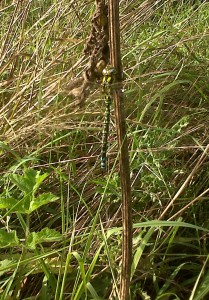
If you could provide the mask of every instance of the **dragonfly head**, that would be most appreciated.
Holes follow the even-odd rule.
[[[97,72],[100,76],[103,75],[103,70],[104,70],[106,66],[106,62],[102,59],[98,61],[96,65],[96,70]]]
[[[103,70],[102,72],[103,76],[114,76],[116,73],[116,69],[110,65],[107,65]]]

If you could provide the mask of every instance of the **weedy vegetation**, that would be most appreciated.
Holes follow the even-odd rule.
[[[94,7],[94,1],[39,0],[33,1],[21,1],[1,0],[0,5],[0,175],[0,296],[2,300],[9,299],[118,299],[118,288],[121,266],[121,199],[116,130],[114,120],[114,111],[112,107],[108,159],[108,171],[105,175],[101,173],[99,156],[101,151],[102,128],[105,106],[101,88],[95,89],[81,106],[76,105],[74,99],[68,95],[67,85],[70,80],[79,76],[85,68],[88,58],[83,58],[83,46],[89,34]],[[209,231],[209,185],[208,149],[209,71],[209,5],[208,1],[170,0],[165,1],[157,0],[120,0],[120,8],[122,57],[124,72],[124,86],[130,161],[133,208],[133,258],[131,280],[131,298],[146,300],[195,300],[208,299],[209,289],[208,235]]]

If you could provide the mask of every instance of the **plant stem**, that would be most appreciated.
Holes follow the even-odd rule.
[[[115,86],[113,89],[113,95],[115,110],[115,115],[117,132],[118,142],[119,155],[120,175],[122,194],[122,219],[123,233],[122,256],[122,267],[120,289],[120,300],[128,300],[130,297],[129,293],[130,283],[130,277],[132,258],[132,219],[131,198],[130,175],[129,159],[127,142],[126,129],[125,117],[124,108],[124,98],[122,90],[122,69],[120,45],[120,36],[119,13],[119,0],[109,0],[109,24],[110,46],[110,58],[112,66],[117,70]]]

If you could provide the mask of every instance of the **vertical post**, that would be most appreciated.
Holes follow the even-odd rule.
[[[117,132],[119,156],[120,175],[122,195],[122,221],[123,231],[122,254],[122,265],[120,289],[120,300],[126,300],[130,299],[129,291],[130,285],[130,278],[132,258],[132,221],[131,198],[130,176],[129,159],[126,132],[126,128],[124,108],[124,98],[122,90],[122,79],[123,79],[121,58],[120,39],[119,9],[119,0],[109,0],[109,32],[110,46],[110,59],[111,65],[115,68],[117,73],[116,75],[115,86],[113,89],[113,95],[115,111],[115,116]]]

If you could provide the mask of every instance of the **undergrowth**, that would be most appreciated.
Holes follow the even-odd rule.
[[[78,107],[68,94],[67,85],[70,80],[80,75],[88,62],[83,57],[83,46],[90,31],[90,22],[94,9],[94,1],[58,1],[54,0],[38,1],[17,1],[3,0],[0,4],[1,45],[0,58],[0,209],[0,299],[118,299],[118,294],[121,260],[121,195],[118,165],[117,141],[113,108],[111,114],[111,127],[108,157],[108,171],[106,175],[101,174],[99,159],[101,144],[104,109],[103,97],[100,87],[86,100],[82,107]],[[132,299],[153,300],[196,300],[207,299],[209,293],[208,242],[209,211],[208,198],[208,111],[209,107],[208,76],[209,52],[208,47],[209,4],[205,1],[160,1],[122,1],[120,3],[122,57],[124,70],[124,86],[130,159],[133,211],[134,239],[131,292]]]

